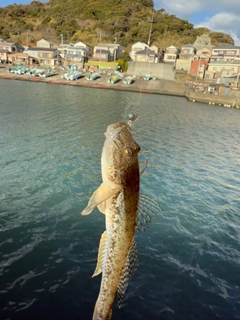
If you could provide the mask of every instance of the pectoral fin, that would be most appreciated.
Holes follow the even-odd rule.
[[[122,189],[122,187],[114,189],[111,188],[103,184],[101,184],[99,188],[94,192],[90,199],[88,203],[88,206],[80,213],[83,215],[87,215],[91,213],[94,208],[112,196],[118,192]],[[104,213],[102,208],[102,210],[99,210]]]
[[[133,276],[138,266],[138,253],[136,245],[135,240],[133,240],[132,245],[129,251],[124,268],[123,269],[119,284],[117,293],[118,299],[118,307],[120,308],[122,307],[122,303],[124,296],[125,293],[129,283]]]
[[[106,244],[106,231],[104,231],[101,237],[99,247],[98,254],[98,258],[96,268],[92,277],[94,277],[98,275],[102,272],[102,268],[104,264],[105,260],[104,256],[106,251],[105,252]]]

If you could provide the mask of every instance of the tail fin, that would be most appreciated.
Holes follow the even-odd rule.
[[[109,312],[109,314],[107,318],[107,320],[111,320],[112,318],[112,307]]]

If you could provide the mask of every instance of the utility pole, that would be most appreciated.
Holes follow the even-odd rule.
[[[150,27],[148,41],[148,47],[146,49],[146,55],[145,62],[149,62],[148,61],[149,48],[151,40],[152,27],[154,15],[154,7],[152,13],[152,14]]]
[[[26,46],[28,46],[29,40],[29,34],[30,30],[28,29],[27,29],[26,42]]]
[[[239,75],[240,69],[239,71],[240,68],[238,66],[238,72],[236,82],[236,87],[238,87]]]
[[[63,45],[63,36],[64,35],[60,34],[61,40],[61,45]]]

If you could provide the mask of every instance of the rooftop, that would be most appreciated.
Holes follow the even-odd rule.
[[[239,46],[235,46],[227,45],[225,46],[220,46],[213,48],[213,50],[224,49],[240,49],[240,47]]]
[[[56,48],[50,48],[36,47],[30,47],[25,51],[48,51],[53,52],[57,50]]]
[[[156,55],[155,51],[153,51],[147,48],[143,48],[145,49],[136,52],[135,54],[140,55],[150,55],[148,56],[152,55]]]

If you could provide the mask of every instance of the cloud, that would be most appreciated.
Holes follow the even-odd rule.
[[[169,0],[154,0],[154,5],[156,9],[159,9],[164,8],[167,13],[171,14],[175,14],[177,17],[182,18],[188,18],[193,14],[198,11],[201,10],[201,1],[177,0],[179,1]]]
[[[234,13],[240,11],[240,0],[233,0],[229,1],[223,0],[190,0],[192,1],[186,0],[153,0],[156,9],[164,8],[168,13],[173,14],[179,15],[187,17],[191,17],[191,15],[195,14],[200,11],[208,12],[210,16],[213,14],[224,12]]]
[[[158,9],[164,8],[166,12],[170,14],[174,14],[178,17],[182,19],[186,19],[197,27],[203,26],[208,28],[213,31],[226,33],[231,35],[235,42],[235,45],[240,45],[240,28],[239,17],[236,13],[240,12],[240,0],[233,0],[229,1],[223,0],[190,0],[153,0],[155,8]]]
[[[219,13],[194,26],[197,27],[201,27],[203,26],[209,28],[210,30],[222,32],[226,33],[231,34],[231,35],[235,42],[235,45],[240,45],[240,31],[239,18],[240,17],[235,14],[229,13]]]

